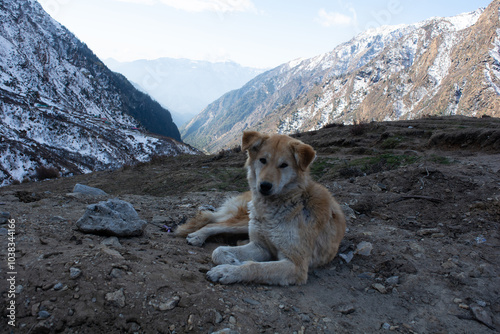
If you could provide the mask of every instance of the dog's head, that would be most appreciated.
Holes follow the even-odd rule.
[[[305,182],[305,178],[308,174],[309,166],[315,158],[316,153],[312,147],[300,141],[285,135],[268,135],[253,131],[244,131],[242,139],[242,149],[247,151],[248,155],[246,166],[248,169],[248,179],[251,190],[265,196],[275,195],[292,190]]]

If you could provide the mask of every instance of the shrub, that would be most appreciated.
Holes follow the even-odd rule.
[[[56,178],[60,176],[59,170],[55,167],[40,166],[35,169],[36,174],[36,178],[39,180],[51,179]]]

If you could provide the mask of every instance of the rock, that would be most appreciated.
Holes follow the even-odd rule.
[[[102,201],[96,204],[92,204],[88,206],[83,216],[76,223],[78,229],[83,232],[101,235],[106,235],[122,237],[142,236],[146,222],[140,219],[136,211],[130,203],[117,199],[112,199],[107,201]]]
[[[67,219],[61,216],[54,216],[49,220],[52,222],[67,222]]]
[[[492,318],[490,314],[482,307],[476,304],[471,304],[470,308],[476,320],[482,323],[491,329],[493,329],[494,328]]]
[[[259,305],[262,304],[258,301],[254,300],[250,298],[243,298],[243,300],[244,302],[249,304],[252,305]]]
[[[180,299],[178,296],[174,296],[174,297],[170,299],[166,302],[162,303],[159,304],[158,309],[161,311],[171,310],[175,308],[179,303]]]
[[[346,220],[350,221],[348,220],[356,219],[356,216],[354,211],[351,207],[346,204],[341,204],[341,208],[343,212],[346,219]]]
[[[350,262],[352,259],[354,255],[354,253],[355,252],[351,251],[346,254],[343,253],[339,254],[339,258],[340,256],[346,263],[350,263]]]
[[[416,234],[420,236],[422,236],[431,235],[436,233],[440,233],[440,229],[438,228],[426,228],[418,230]]]
[[[162,225],[167,223],[171,220],[170,219],[164,216],[154,216],[152,219],[151,223],[155,225]]]
[[[372,288],[373,288],[383,294],[387,293],[387,290],[385,286],[379,283],[374,283],[373,285],[372,283]]]
[[[392,276],[388,278],[384,281],[389,285],[394,285],[399,284],[399,276]]]
[[[3,224],[7,224],[9,219],[11,218],[11,216],[9,212],[1,212],[0,215],[0,225]]]
[[[101,246],[102,245],[110,247],[117,249],[119,249],[123,248],[123,247],[116,236],[112,236],[105,239],[101,242]]]
[[[236,331],[229,328],[224,328],[226,329],[222,329],[215,332],[210,333],[212,334],[238,334],[240,333]]]
[[[373,247],[371,243],[369,242],[363,241],[358,244],[354,253],[354,254],[358,254],[362,255],[367,256],[371,255],[371,252]]]
[[[347,315],[355,312],[355,309],[353,305],[344,305],[339,308],[339,312],[345,315]]]
[[[44,310],[43,310],[39,312],[38,313],[38,319],[46,319],[50,317],[50,313]]]
[[[78,193],[90,196],[107,196],[108,194],[102,190],[98,188],[88,186],[80,184],[76,184],[73,189],[73,193]]]
[[[56,283],[53,287],[53,289],[57,291],[63,289],[64,285],[63,284],[59,282],[60,283]]]
[[[110,276],[114,278],[121,278],[123,275],[123,270],[122,270],[118,268],[113,268],[110,273]]]
[[[70,270],[70,279],[74,279],[78,278],[81,274],[81,269],[73,267],[71,267]]]
[[[121,308],[125,306],[125,296],[123,290],[123,288],[120,288],[120,289],[114,292],[107,293],[105,296],[105,300],[109,302],[112,306],[120,307]]]

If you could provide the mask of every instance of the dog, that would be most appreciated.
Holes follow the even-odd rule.
[[[207,278],[212,281],[227,284],[242,282],[250,282],[273,285],[303,284],[307,282],[309,269],[327,264],[335,257],[346,228],[345,217],[339,205],[326,188],[312,180],[309,173],[309,167],[317,155],[312,147],[298,140],[285,135],[269,135],[254,131],[244,131],[242,138],[242,150],[247,151],[247,160],[245,164],[250,191],[229,199],[215,212],[203,211],[176,230],[178,236],[187,236],[188,243],[201,247],[207,238],[215,234],[225,233],[248,234],[250,243],[240,246],[220,246],[212,252],[212,262],[217,265],[207,272]]]

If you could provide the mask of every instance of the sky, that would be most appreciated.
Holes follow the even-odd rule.
[[[38,0],[47,12],[89,46],[101,60],[112,58],[123,62],[141,59],[154,59],[165,57],[213,61],[233,61],[244,66],[263,68],[271,68],[298,58],[309,58],[332,50],[338,45],[349,40],[362,31],[384,25],[410,24],[434,17],[453,16],[488,6],[490,0],[287,0]]]

